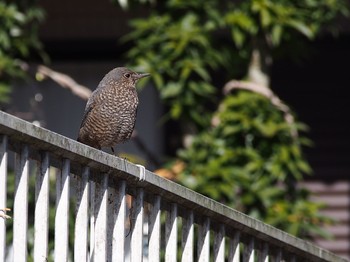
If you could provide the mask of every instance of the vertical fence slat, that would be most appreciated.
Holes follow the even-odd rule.
[[[240,232],[238,231],[237,230],[234,234],[233,238],[230,239],[229,247],[229,251],[228,262],[239,262],[240,260]]]
[[[268,262],[268,255],[269,247],[267,243],[262,243],[261,246],[261,248],[258,254],[258,262]]]
[[[283,253],[281,248],[278,248],[271,257],[270,261],[273,262],[278,262],[282,261],[282,253]]]
[[[142,188],[138,188],[136,194],[135,199],[133,199],[131,214],[131,224],[132,228],[131,235],[130,252],[131,260],[133,262],[137,262],[142,261],[143,257],[143,216],[144,210],[143,206],[144,196],[144,189]]]
[[[191,209],[186,217],[183,218],[182,237],[182,256],[181,261],[184,262],[193,262],[194,258],[193,259],[194,251],[194,245],[193,247],[194,239],[194,217],[193,212]]]
[[[55,227],[55,261],[68,261],[68,254],[69,218],[69,195],[70,173],[70,159],[64,159],[62,165],[61,173],[57,175],[56,180],[56,204]]]
[[[283,252],[282,248],[279,248],[276,256],[276,261],[279,262],[283,260]]]
[[[254,258],[255,254],[254,250],[255,242],[253,237],[250,237],[249,241],[246,245],[245,243],[243,254],[243,262],[254,262]]]
[[[35,192],[36,196],[35,201],[35,217],[34,226],[35,230],[34,237],[34,261],[44,261],[47,259],[48,251],[48,241],[49,219],[49,161],[49,156],[48,152],[44,152],[41,156],[41,161],[37,163],[37,168],[38,170],[36,180]]]
[[[13,252],[14,261],[18,262],[27,260],[27,246],[28,210],[28,193],[29,171],[28,149],[28,145],[23,145],[22,149],[20,154],[15,154],[15,163],[16,189],[14,199],[14,206],[13,229],[13,246],[14,254]]]
[[[89,192],[89,173],[90,171],[88,167],[84,167],[81,176],[77,176],[76,181],[77,210],[76,211],[74,239],[74,261],[87,261],[88,255],[88,247],[87,243],[88,239],[88,224]]]
[[[198,239],[198,261],[205,262],[209,262],[210,256],[210,222],[209,218],[205,218],[201,225],[199,226]]]
[[[113,239],[113,233],[115,222],[116,216],[115,212],[116,212],[115,208],[116,206],[115,201],[117,201],[117,190],[115,182],[112,176],[110,176],[109,179],[107,187],[107,210],[106,208],[107,213],[106,238],[106,261],[112,261]],[[121,231],[120,234],[124,234]]]
[[[161,231],[161,226],[160,219],[161,211],[160,209],[161,197],[158,195],[154,197],[149,215],[149,242],[148,261],[160,262],[160,255],[161,249],[160,251]]]
[[[165,240],[166,244],[165,249],[165,261],[168,262],[176,262],[177,260],[177,209],[177,205],[175,204],[171,204],[171,207],[170,212],[167,212],[167,216],[165,226]]]
[[[224,225],[220,225],[219,231],[217,233],[216,231],[214,242],[214,261],[219,262],[224,262],[225,260],[225,229]]]
[[[111,261],[124,262],[125,256],[125,228],[126,206],[126,181],[122,180],[116,184],[112,184],[114,188],[109,188],[110,192],[109,197],[114,199],[109,200],[113,206],[111,211],[111,215],[113,219],[110,219],[109,222],[113,221],[111,226],[112,232],[112,248]]]
[[[107,255],[107,203],[108,195],[107,197],[108,189],[108,174],[105,173],[100,175],[103,175],[101,183],[95,183],[95,205],[94,209],[95,213],[94,238],[94,261],[106,261]]]
[[[89,261],[94,261],[94,252],[95,252],[94,248],[95,230],[95,207],[94,203],[95,199],[95,189],[96,185],[95,181],[91,180],[89,181],[90,189],[90,234],[89,253]]]
[[[290,262],[296,262],[297,260],[295,255],[291,255],[291,257]]]
[[[4,209],[6,208],[7,198],[7,164],[8,160],[7,145],[7,136],[1,136],[0,139],[1,139],[0,146],[0,209]],[[6,238],[6,229],[5,220],[4,218],[0,218],[0,261],[5,261],[6,241],[5,236]]]

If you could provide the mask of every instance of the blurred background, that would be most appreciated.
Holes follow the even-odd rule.
[[[156,0],[72,1],[0,1],[0,98],[2,110],[76,140],[89,91],[83,87],[93,90],[108,71],[118,66],[128,66],[136,71],[152,73],[150,81],[140,83],[139,95],[140,101],[134,139],[117,147],[118,154],[145,165],[158,174],[183,184],[208,196],[297,236],[308,239],[337,254],[350,258],[350,123],[348,115],[350,111],[349,81],[350,39],[349,1],[334,0],[282,1],[257,0],[241,1]],[[77,95],[73,90],[82,90],[83,95]]]

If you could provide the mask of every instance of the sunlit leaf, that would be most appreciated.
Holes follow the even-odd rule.
[[[261,23],[263,27],[266,27],[270,25],[271,21],[271,17],[269,11],[265,9],[262,9],[260,13],[261,19]]]
[[[161,96],[163,99],[167,99],[178,95],[181,93],[183,86],[181,83],[170,82],[161,89]]]
[[[314,37],[314,33],[312,31],[309,26],[308,26],[304,23],[300,21],[294,20],[289,20],[287,24],[297,30],[301,33],[305,35],[305,36],[309,38],[313,38]]]
[[[271,35],[273,44],[277,46],[277,44],[278,46],[281,40],[283,29],[281,25],[279,24],[277,24],[272,27],[272,31]]]
[[[231,32],[232,32],[232,37],[235,43],[238,47],[242,47],[243,44],[245,39],[245,35],[241,30],[237,28],[233,28]]]

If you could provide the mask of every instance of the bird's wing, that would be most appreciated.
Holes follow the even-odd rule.
[[[92,92],[91,96],[88,101],[86,105],[85,110],[81,124],[80,129],[85,125],[87,119],[89,114],[94,108],[97,104],[96,105],[96,100],[99,95],[103,90],[106,87],[100,83],[97,89],[96,90]]]
[[[86,106],[82,121],[80,127],[80,129],[84,126],[86,121],[89,114],[92,110],[94,108],[94,104],[96,103],[90,102],[92,103],[88,103]]]

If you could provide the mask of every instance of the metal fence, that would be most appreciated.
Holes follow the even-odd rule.
[[[347,261],[308,242],[301,240],[177,184],[162,178],[147,170],[143,173],[141,167],[109,154],[86,146],[75,141],[22,120],[0,111],[0,209],[11,208],[12,219],[0,218],[0,261],[7,259],[18,262],[25,261],[31,257],[36,261],[133,261],[250,261]],[[13,196],[8,196],[9,176],[15,176],[15,188]],[[12,235],[6,240],[6,231]],[[35,179],[35,186],[30,183],[31,179]],[[29,203],[32,197],[34,205]],[[13,221],[13,228],[8,227]]]

